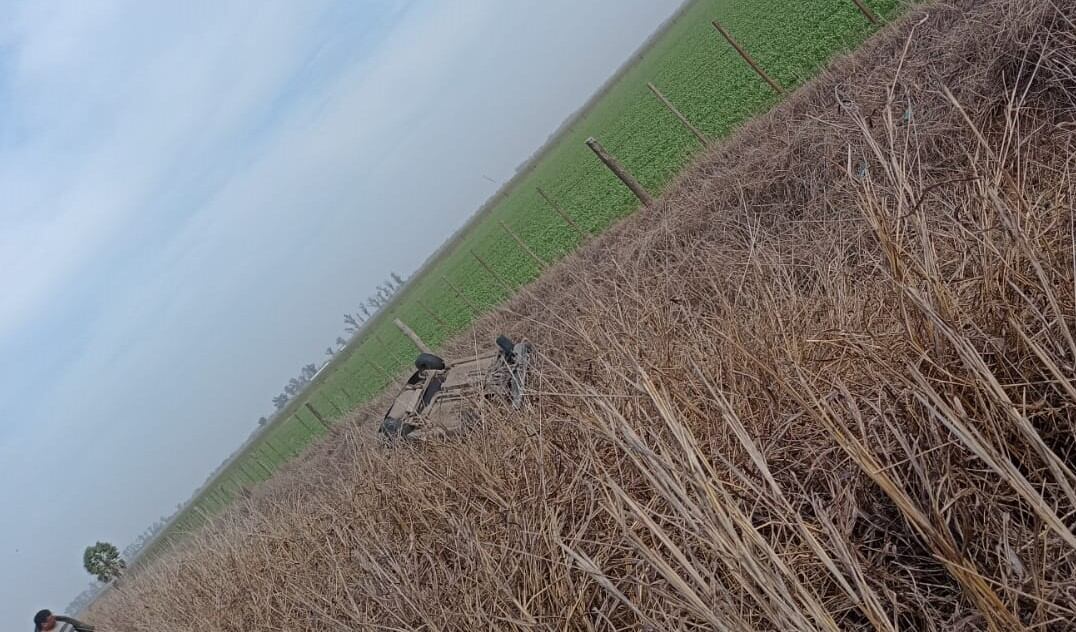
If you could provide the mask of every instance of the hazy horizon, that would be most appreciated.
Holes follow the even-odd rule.
[[[81,567],[82,549],[100,539],[122,547],[191,494],[273,409],[270,400],[303,364],[324,360],[324,348],[343,332],[342,313],[354,310],[392,270],[409,276],[680,6],[681,0],[515,2],[408,0],[346,0],[190,2],[181,6],[121,0],[46,3],[16,0],[0,4],[0,186],[6,202],[0,212],[0,275],[7,299],[0,305],[0,465],[3,469],[0,564],[5,568],[0,623],[17,630],[40,608],[61,609],[93,580]]]

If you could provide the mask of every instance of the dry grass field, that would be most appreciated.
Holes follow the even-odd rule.
[[[358,411],[305,458],[214,520],[214,524],[127,579],[86,613],[102,629],[121,631],[420,630],[1069,630],[1076,619],[1076,291],[1073,206],[1076,129],[1076,1],[1058,0],[958,0],[915,9],[697,162],[653,208],[641,210],[568,258],[452,346],[457,352],[487,344],[494,332],[529,338],[541,355],[529,409],[515,416],[489,408],[475,432],[446,444],[384,449],[371,440],[371,410]]]
[[[301,453],[325,431],[321,418],[335,424],[345,413],[380,396],[389,382],[413,362],[414,346],[392,323],[398,316],[427,341],[439,345],[454,338],[542,273],[542,268],[501,225],[527,244],[526,249],[548,264],[561,259],[579,247],[582,231],[599,233],[635,210],[638,201],[599,161],[583,141],[596,136],[653,194],[661,194],[702,149],[699,140],[656,99],[646,84],[653,81],[695,126],[712,141],[721,140],[780,100],[712,26],[718,19],[780,84],[792,90],[817,74],[835,56],[854,49],[878,29],[850,0],[689,0],[576,112],[549,136],[545,145],[408,279],[407,285],[357,332],[311,385],[295,397],[199,491],[144,557],[150,558],[166,544],[200,528],[203,522],[273,475],[279,467]],[[882,22],[900,13],[899,0],[859,0]],[[539,188],[571,218],[578,230],[554,213]],[[439,186],[436,177],[417,186]],[[493,100],[499,86],[489,86]]]

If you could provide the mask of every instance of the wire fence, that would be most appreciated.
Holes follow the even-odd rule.
[[[781,94],[811,78],[833,55],[858,44],[899,8],[897,0],[818,0],[809,4],[790,0],[766,0],[730,7],[719,0],[701,0],[681,15],[653,48],[634,61],[633,67],[583,116],[571,124],[488,215],[452,247],[439,264],[415,281],[378,321],[365,328],[327,375],[279,418],[209,483],[175,522],[177,532],[192,531],[301,452],[351,410],[380,396],[415,359],[415,343],[391,324],[398,317],[433,348],[449,340],[583,244],[589,238],[637,209],[647,194],[657,196],[704,147],[777,102]],[[618,176],[582,145],[592,134],[624,172]],[[636,196],[625,183],[625,173],[645,194]]]

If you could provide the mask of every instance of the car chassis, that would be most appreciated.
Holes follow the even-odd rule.
[[[477,405],[481,400],[509,402],[513,409],[519,409],[524,401],[527,370],[530,362],[531,346],[528,342],[514,343],[505,336],[498,336],[494,351],[447,362],[434,354],[420,353],[415,362],[416,369],[385,414],[377,432],[390,439],[424,440],[456,434],[472,423],[477,417]]]

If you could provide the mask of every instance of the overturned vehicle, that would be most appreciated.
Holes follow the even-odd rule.
[[[496,339],[496,348],[486,353],[449,361],[428,353],[419,354],[415,362],[416,369],[385,415],[379,429],[380,434],[393,439],[422,440],[456,434],[477,419],[476,405],[483,400],[495,402],[500,401],[517,410],[524,401],[527,369],[530,361],[531,347],[527,342],[515,343],[504,335]]]

